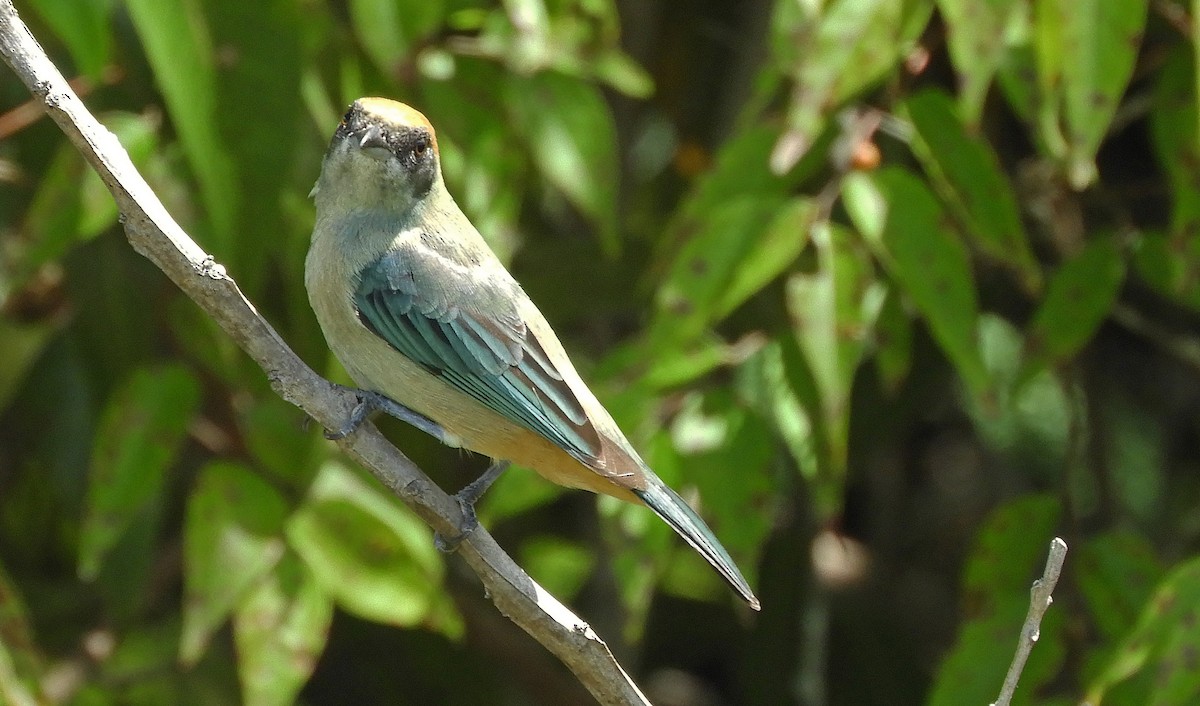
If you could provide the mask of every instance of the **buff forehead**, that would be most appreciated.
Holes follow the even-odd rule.
[[[378,118],[385,122],[398,126],[409,127],[423,127],[433,133],[433,126],[422,113],[407,105],[393,100],[377,97],[365,97],[357,101],[362,110],[367,114]]]

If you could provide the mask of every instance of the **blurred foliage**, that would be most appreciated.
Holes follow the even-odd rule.
[[[712,571],[645,509],[553,488],[522,468],[505,475],[480,506],[481,519],[536,578],[588,618],[654,699],[664,703],[983,704],[995,698],[1051,536],[1065,536],[1072,552],[1015,704],[1194,704],[1200,692],[1195,650],[1200,571],[1200,48],[1200,4],[1171,0],[684,0],[412,0],[21,0],[17,9],[174,213],[310,365],[342,381],[310,312],[301,275],[313,213],[307,195],[343,106],[368,93],[413,103],[436,124],[449,189],[554,324],[584,375],[658,473],[698,506],[759,590],[764,612],[748,616]],[[0,704],[588,703],[568,673],[492,608],[456,558],[438,555],[426,527],[271,393],[260,369],[125,242],[108,192],[7,74],[0,84],[0,556]],[[384,431],[449,490],[465,484],[485,464],[384,419]]]

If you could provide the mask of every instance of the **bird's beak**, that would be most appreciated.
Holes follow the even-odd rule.
[[[372,124],[364,128],[359,139],[358,147],[362,150],[373,156],[382,157],[390,156],[391,151],[380,127]]]
[[[381,162],[385,162],[392,157],[392,152],[386,140],[382,129],[377,125],[372,124],[367,126],[359,133],[358,144],[359,149],[365,154]]]

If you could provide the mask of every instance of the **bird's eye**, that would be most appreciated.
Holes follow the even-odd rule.
[[[414,156],[421,157],[424,155],[429,146],[428,140],[422,137],[415,142],[413,149]]]

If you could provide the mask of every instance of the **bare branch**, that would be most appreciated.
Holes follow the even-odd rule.
[[[0,0],[0,54],[100,176],[115,198],[128,239],[135,250],[152,261],[215,321],[263,368],[275,392],[327,428],[339,428],[355,402],[351,394],[339,392],[300,360],[248,301],[221,265],[201,249],[174,221],[131,162],[121,145],[89,112],[19,18],[11,0]],[[458,549],[500,611],[561,659],[602,704],[648,704],[645,698],[592,629],[538,585],[480,527]],[[369,424],[365,425],[338,445],[394,492],[435,531],[454,535],[462,515],[456,503]]]
[[[1046,565],[1042,577],[1035,581],[1031,589],[1030,607],[1023,625],[1016,652],[1005,679],[998,699],[990,706],[1008,706],[1015,692],[1019,678],[1035,643],[1039,639],[1041,621],[1052,602],[1052,594],[1059,578],[1067,550],[1067,544],[1060,538],[1056,537],[1052,540]]]

